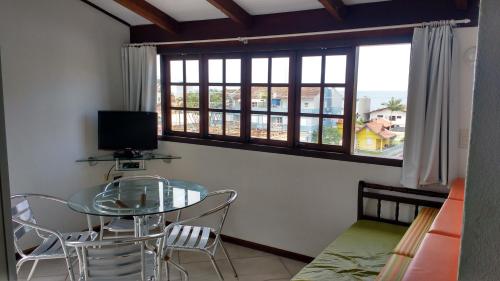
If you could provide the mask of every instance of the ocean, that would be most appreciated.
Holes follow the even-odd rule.
[[[405,106],[407,103],[407,92],[405,91],[358,91],[357,96],[358,99],[362,97],[366,97],[370,98],[371,102],[370,109],[372,111],[381,108],[383,108],[382,104],[386,102],[392,98],[393,97],[396,99],[401,99],[402,102]]]

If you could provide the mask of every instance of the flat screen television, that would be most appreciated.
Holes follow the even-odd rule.
[[[113,111],[98,111],[98,148],[102,150],[127,151],[135,151],[152,150],[158,148],[157,133],[158,135],[157,120],[157,112]]]

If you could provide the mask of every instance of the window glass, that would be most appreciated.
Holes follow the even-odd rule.
[[[186,89],[186,107],[189,108],[199,108],[199,86],[187,86]]]
[[[322,144],[333,145],[342,145],[343,127],[343,119],[325,118],[323,119],[322,138]]]
[[[405,136],[408,80],[411,44],[394,44],[390,45],[359,46],[357,91],[355,132],[354,141],[354,154],[376,157],[402,159]]]
[[[223,81],[222,76],[223,78],[223,60],[221,59],[210,59],[208,62],[208,74],[209,82],[212,83],[222,83]]]
[[[200,115],[199,111],[187,111],[186,114],[186,131],[188,132],[195,133],[199,133],[200,127]]]
[[[274,112],[288,112],[288,87],[271,87],[271,111]]]
[[[222,135],[223,133],[223,122],[222,113],[220,112],[209,112],[209,134]]]
[[[269,71],[268,66],[268,58],[253,58],[252,61],[252,83],[267,83],[268,81],[268,75]]]
[[[335,55],[333,56],[326,56],[325,61],[325,83],[341,83],[339,84],[345,83],[346,75],[346,70],[347,56],[343,55]]]
[[[306,56],[302,58],[302,72],[301,78],[302,76],[302,83],[321,83],[322,63],[322,57],[320,56]]]
[[[321,88],[319,87],[302,87],[301,90],[301,113],[320,113],[320,104]]]
[[[240,113],[226,113],[225,126],[226,124],[226,135],[230,136],[239,137],[240,137],[241,125],[241,120]]]
[[[251,110],[254,111],[267,111],[267,105],[268,97],[267,99],[268,93],[268,88],[266,87],[252,87],[251,90]]]
[[[222,95],[223,87],[221,86],[210,86],[209,89],[209,108],[214,109],[222,109],[223,102],[222,99]]]
[[[226,86],[226,109],[231,110],[240,110],[241,108],[241,87],[239,86]]]
[[[343,115],[344,113],[345,88],[337,87],[324,87],[324,92],[323,113],[326,114],[339,115]]]
[[[177,83],[179,82],[182,83],[184,79],[183,78],[183,61],[181,60],[177,61],[170,61],[170,82]]]
[[[270,134],[270,139],[272,140],[287,141],[288,137],[288,118],[287,116],[275,115],[271,115]]]
[[[172,130],[175,131],[184,131],[184,111],[182,110],[172,110],[171,113],[171,118]]]
[[[156,91],[157,95],[156,102],[156,106],[155,106],[158,117],[158,135],[163,135],[163,124],[162,119],[163,121],[162,114],[162,96],[161,69],[161,59],[160,55],[157,55],[157,59],[156,64],[157,64],[156,73]]]
[[[183,94],[184,87],[182,86],[173,85],[175,86],[171,86],[171,106],[176,107],[183,107],[184,105],[184,92]]]
[[[189,83],[199,83],[199,61],[197,60],[186,60],[186,82]]]
[[[226,83],[240,83],[241,81],[241,60],[239,59],[226,59]]]
[[[300,120],[300,141],[306,143],[318,143],[319,123],[319,118],[317,117],[301,117]]]
[[[252,114],[251,117],[251,137],[254,138],[267,139],[267,115],[263,114]]]
[[[283,58],[272,58],[272,65],[271,82],[274,83],[288,83],[289,77],[289,60],[288,56]]]

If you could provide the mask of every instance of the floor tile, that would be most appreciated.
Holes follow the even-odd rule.
[[[280,257],[280,259],[292,277],[298,273],[305,265],[306,267],[306,263],[290,259],[286,258]]]
[[[67,274],[67,268],[66,263],[64,259],[59,259],[57,260],[43,260],[39,261],[34,273],[33,277],[55,276],[59,275]],[[21,269],[19,273],[19,278],[27,278],[28,275],[33,265],[33,261],[28,261],[22,265]],[[76,267],[75,272],[79,270]]]
[[[266,256],[264,257],[260,257],[240,259],[235,259],[234,262],[237,272],[241,277],[248,276],[260,277],[264,280],[270,279],[287,278],[291,277],[283,263],[275,256]]]

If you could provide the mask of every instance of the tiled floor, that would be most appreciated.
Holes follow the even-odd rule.
[[[222,252],[218,252],[216,259],[219,266],[226,280],[231,281],[283,281],[288,280],[300,270],[305,264],[297,261],[284,258],[263,252],[251,249],[228,243],[225,243],[235,267],[239,277],[235,278],[232,273],[230,266],[223,256]],[[175,261],[180,261],[180,263],[189,273],[189,281],[214,281],[219,280],[208,258],[205,254],[189,252],[183,252],[173,256]],[[64,262],[60,261],[41,261],[38,265],[37,269],[32,280],[37,281],[60,281],[69,280],[66,271]],[[21,270],[19,276],[19,280],[25,280],[31,267],[31,263],[26,263]],[[180,274],[173,269],[171,271],[171,281],[180,280]]]

